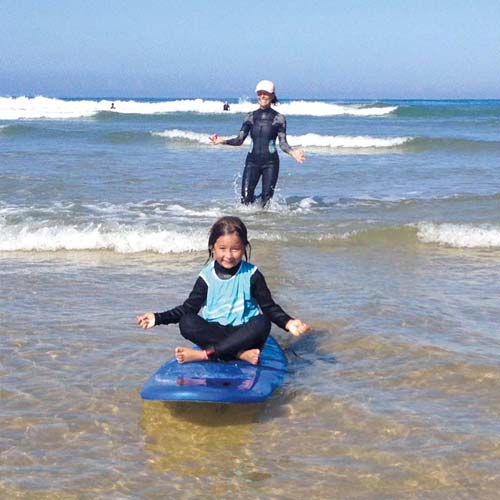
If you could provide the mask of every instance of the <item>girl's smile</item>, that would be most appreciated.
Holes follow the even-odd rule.
[[[226,269],[230,269],[238,265],[243,258],[245,250],[240,238],[236,233],[229,234],[220,236],[216,241],[213,248],[213,257],[219,265]]]

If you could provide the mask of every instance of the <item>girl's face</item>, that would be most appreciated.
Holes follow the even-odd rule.
[[[259,90],[257,93],[258,99],[258,103],[261,109],[265,109],[269,107],[271,105],[271,101],[273,96],[274,95],[265,91]]]
[[[226,269],[232,268],[239,264],[243,258],[245,251],[244,246],[239,236],[235,233],[220,236],[216,241],[213,248],[213,256],[217,263]]]

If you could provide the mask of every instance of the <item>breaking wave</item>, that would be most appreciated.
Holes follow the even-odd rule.
[[[230,111],[223,111],[223,100],[193,99],[161,100],[136,100],[84,99],[80,100],[51,98],[42,96],[32,97],[20,96],[22,97],[0,97],[0,119],[5,120],[34,119],[75,119],[95,116],[101,113],[111,116],[128,114],[149,115],[173,113],[230,114],[248,113],[256,108],[256,103],[244,99],[231,104]],[[320,101],[310,101],[299,100],[281,103],[277,107],[280,111],[288,115],[325,117],[346,115],[363,117],[387,115],[397,110],[397,106],[357,104],[342,104]]]
[[[401,146],[413,140],[413,137],[388,137],[354,136],[335,136],[310,133],[298,136],[290,135],[287,136],[288,141],[291,146],[298,147],[296,146],[323,149],[352,149],[375,148],[392,148]],[[161,132],[150,132],[154,136],[165,138],[174,141],[203,145],[210,145],[209,134],[176,129],[172,129]],[[250,139],[247,138],[246,142],[250,144]],[[228,136],[224,139],[228,139],[231,136]]]

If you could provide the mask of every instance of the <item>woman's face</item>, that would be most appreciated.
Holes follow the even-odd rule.
[[[257,93],[259,108],[264,109],[268,108],[271,104],[272,99],[274,95],[270,93],[262,90],[259,90]]]

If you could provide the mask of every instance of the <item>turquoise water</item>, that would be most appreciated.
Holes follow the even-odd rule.
[[[66,100],[42,98],[0,98],[0,295],[0,371],[1,375],[0,494],[8,498],[183,498],[354,498],[494,498],[500,484],[499,307],[500,275],[500,101],[284,101],[279,107],[287,117],[289,143],[305,148],[307,160],[301,166],[282,153],[278,191],[269,210],[239,205],[239,186],[247,146],[236,148],[209,145],[209,134],[235,135],[253,103],[234,99],[229,113],[222,113],[222,100],[114,100],[116,111],[110,111],[111,100]],[[253,407],[202,407],[143,402],[138,394],[142,385],[181,341],[175,326],[154,329],[149,335],[135,327],[134,315],[149,310],[164,310],[183,302],[206,258],[207,231],[216,218],[222,214],[237,214],[248,224],[252,245],[252,259],[264,273],[275,297],[287,311],[311,323],[314,333],[296,341],[277,328],[273,331],[287,353],[291,369],[282,388],[267,403]]]

